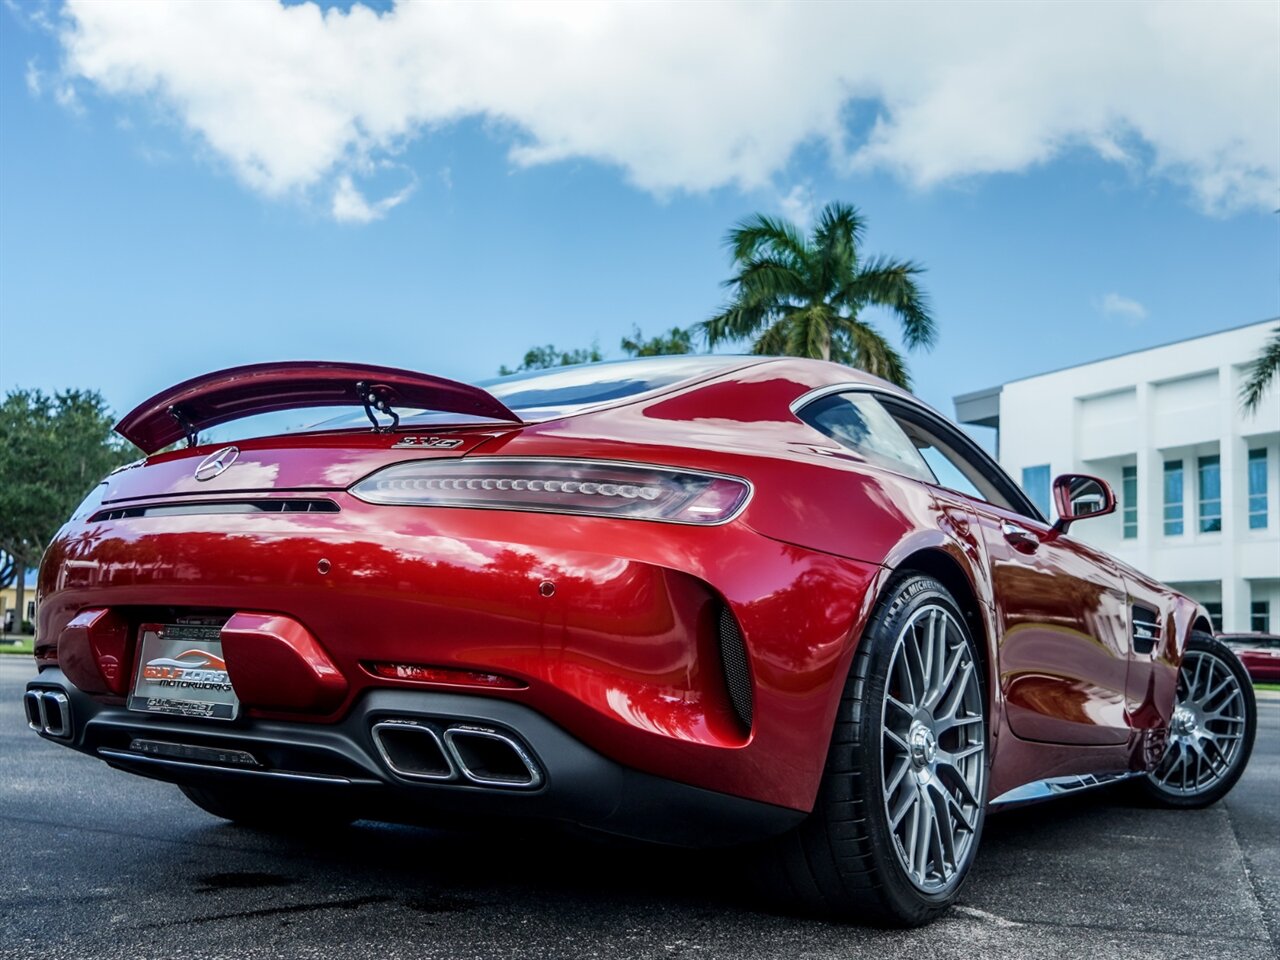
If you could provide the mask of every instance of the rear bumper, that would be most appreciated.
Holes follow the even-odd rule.
[[[534,710],[522,704],[483,697],[430,691],[368,690],[340,723],[323,725],[261,719],[219,723],[146,714],[103,703],[80,692],[54,667],[28,685],[28,692],[41,692],[51,706],[66,698],[67,713],[51,720],[44,736],[131,773],[184,785],[240,783],[293,794],[299,804],[340,803],[365,818],[429,823],[447,819],[509,818],[560,821],[596,831],[644,840],[692,846],[729,845],[781,833],[803,819],[799,811],[688,785],[628,768],[601,755]],[[477,783],[452,759],[450,776],[430,778],[395,772],[391,758],[375,742],[374,727],[390,722],[432,731],[440,743],[449,730],[486,731],[514,745],[536,774],[526,781]]]
[[[38,657],[102,702],[119,704],[138,667],[140,624],[171,623],[186,612],[249,616],[258,624],[281,617],[303,629],[333,669],[331,685],[292,668],[281,645],[262,643],[273,630],[237,630],[239,653],[223,637],[230,677],[252,721],[333,727],[343,724],[373,691],[460,690],[374,674],[370,667],[403,664],[493,674],[516,681],[520,689],[485,690],[484,699],[523,705],[614,763],[659,778],[801,811],[812,809],[853,648],[874,598],[881,567],[773,541],[738,521],[710,528],[627,520],[481,510],[373,506],[332,491],[338,513],[210,514],[68,523],[46,553],[41,570]],[[744,657],[727,657],[720,615],[727,610],[735,620]],[[742,723],[734,693],[749,695],[753,714]],[[321,661],[309,644],[292,644],[309,664]]]

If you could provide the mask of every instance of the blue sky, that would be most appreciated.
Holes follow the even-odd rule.
[[[594,52],[556,82],[538,83],[542,24],[495,27],[490,44],[522,52],[526,72],[507,79],[434,73],[429,84],[355,68],[346,81],[319,56],[299,66],[269,44],[231,64],[236,76],[181,50],[182,36],[140,42],[143,9],[98,13],[46,4],[8,2],[0,11],[0,387],[99,387],[119,414],[177,379],[240,363],[303,358],[361,360],[480,380],[540,342],[570,348],[597,342],[612,357],[633,325],[648,333],[705,319],[721,302],[729,265],[720,240],[732,222],[754,211],[805,213],[833,198],[858,204],[869,221],[867,249],[921,261],[941,336],[934,352],[909,356],[918,394],[950,414],[952,395],[1042,370],[1280,315],[1280,138],[1269,62],[1250,75],[1248,56],[1280,63],[1280,30],[1257,44],[1247,20],[1275,7],[1244,4],[1240,28],[1202,58],[1187,93],[1139,80],[1128,93],[1113,80],[1089,89],[1046,83],[1023,111],[1023,83],[999,84],[1000,57],[965,106],[975,112],[963,129],[935,120],[954,84],[927,90],[889,64],[769,101],[771,87],[754,93],[761,118],[695,70],[677,84],[685,53],[631,24],[590,23]],[[318,43],[380,44],[374,64],[394,63],[386,49],[413,46],[415,27],[393,9],[348,22],[347,6],[308,23]],[[652,48],[643,58],[616,54],[616,77],[607,40],[618,32]],[[477,33],[470,28],[420,55],[448,63]],[[311,71],[334,80],[322,112],[308,113]],[[233,11],[196,32],[253,30],[256,13],[238,25]],[[298,82],[267,109],[273,78],[292,69]],[[572,45],[545,55],[560,64],[582,52]],[[436,94],[460,76],[453,101]]]

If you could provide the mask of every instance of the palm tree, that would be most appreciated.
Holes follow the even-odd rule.
[[[936,340],[935,324],[917,280],[924,268],[912,262],[877,256],[863,259],[858,250],[866,225],[858,210],[850,204],[828,203],[807,239],[791,221],[759,214],[739,222],[725,238],[739,272],[724,284],[733,290],[732,300],[721,312],[698,325],[709,345],[751,339],[754,354],[802,356],[842,362],[909,388],[910,380],[903,356],[860,313],[868,306],[886,307],[898,317],[907,349],[930,348]]]
[[[1253,412],[1258,408],[1265,393],[1280,371],[1280,325],[1273,330],[1271,339],[1265,343],[1260,353],[1248,368],[1248,376],[1241,388],[1241,402],[1246,412]]]

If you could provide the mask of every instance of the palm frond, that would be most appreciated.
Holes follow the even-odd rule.
[[[832,311],[824,304],[814,304],[796,310],[788,319],[789,326],[787,346],[789,355],[828,360],[831,354],[832,322],[834,318]]]
[[[1252,413],[1257,410],[1264,396],[1280,371],[1280,327],[1273,329],[1271,339],[1265,343],[1259,355],[1247,368],[1248,373],[1240,391],[1240,399],[1245,412]]]
[[[881,334],[870,324],[857,320],[848,320],[843,325],[843,330],[847,336],[854,355],[851,365],[906,389],[910,389],[911,383],[905,360]]]
[[[794,223],[784,218],[756,214],[741,221],[725,236],[724,244],[731,249],[734,262],[745,262],[755,257],[764,250],[770,250],[781,257],[789,257],[798,263],[807,259],[810,255],[809,248]]]
[[[713,348],[722,343],[736,342],[753,336],[762,324],[767,321],[768,312],[757,306],[743,306],[738,303],[730,303],[721,312],[706,320],[695,325],[695,332],[704,339],[709,348]]]
[[[767,327],[752,344],[750,351],[754,355],[773,356],[783,356],[789,353],[787,348],[789,327],[788,321],[784,318]]]
[[[803,297],[806,292],[805,278],[792,266],[773,258],[753,258],[748,260],[737,275],[725,282],[725,286],[737,286],[740,291],[758,302],[765,298]]]
[[[924,268],[910,261],[899,261],[884,257],[875,257],[868,262],[840,292],[838,299],[855,311],[864,305],[878,305],[890,309],[902,323],[904,341],[909,349],[933,347],[937,337],[936,325],[930,312],[927,297],[916,282],[916,278],[924,272]]]
[[[857,267],[857,249],[861,242],[865,231],[865,222],[857,208],[849,204],[831,202],[823,208],[813,234],[811,246],[818,251],[824,265],[843,264],[851,272]]]

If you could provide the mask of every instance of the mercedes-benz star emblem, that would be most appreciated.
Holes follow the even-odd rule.
[[[207,481],[220,475],[228,469],[237,459],[239,451],[236,446],[228,446],[218,450],[204,458],[193,473],[197,481]]]

